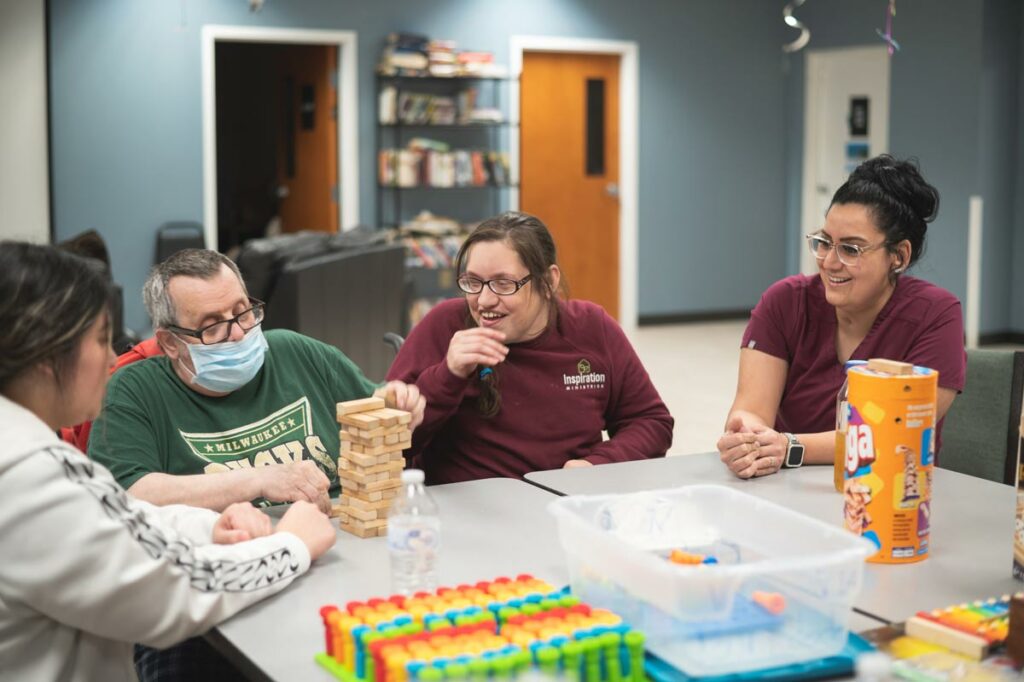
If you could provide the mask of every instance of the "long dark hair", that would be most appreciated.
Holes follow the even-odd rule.
[[[85,259],[52,247],[12,241],[0,241],[0,390],[21,373],[41,363],[52,368],[59,387],[75,372],[80,341],[88,329],[109,306],[109,288],[102,270]]]
[[[868,207],[877,226],[885,236],[887,249],[894,253],[896,245],[906,239],[911,244],[911,255],[908,263],[902,264],[904,269],[914,264],[924,252],[927,224],[935,219],[939,205],[939,194],[936,188],[924,180],[916,160],[899,160],[885,153],[860,164],[834,194],[831,204],[859,204]]]
[[[550,267],[557,264],[557,255],[554,241],[548,229],[540,219],[530,214],[509,211],[488,219],[479,224],[462,245],[455,260],[456,272],[461,275],[464,271],[469,252],[473,245],[484,242],[503,242],[515,251],[531,276],[531,286],[536,287],[541,295],[548,300],[549,325],[556,323],[558,311],[557,298],[567,296],[567,287],[562,277],[556,290],[550,275]],[[489,418],[495,416],[500,410],[501,404],[499,371],[497,367],[482,370],[477,374],[481,389],[477,407],[483,416]],[[467,327],[476,326],[467,309]]]

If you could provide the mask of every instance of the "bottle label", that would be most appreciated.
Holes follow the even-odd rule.
[[[388,525],[388,543],[390,551],[415,553],[434,552],[438,549],[440,542],[440,524],[438,519],[425,519],[405,520],[398,518],[391,518]]]

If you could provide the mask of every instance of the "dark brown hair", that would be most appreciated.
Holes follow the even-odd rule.
[[[22,372],[42,363],[52,368],[58,387],[76,370],[79,345],[86,331],[109,306],[109,289],[104,274],[90,261],[52,247],[12,241],[1,241],[0,246],[0,330],[0,389]]]
[[[461,246],[455,261],[456,272],[460,275],[464,272],[470,249],[477,243],[501,241],[515,251],[531,276],[530,286],[536,287],[539,294],[548,300],[549,325],[556,323],[558,310],[557,299],[567,297],[567,287],[562,277],[556,290],[550,275],[550,267],[557,264],[557,255],[554,241],[548,229],[540,219],[530,214],[509,211],[488,219],[479,224]],[[501,404],[499,371],[497,366],[490,371],[480,370],[478,374],[480,389],[478,408],[484,417],[494,417],[500,410]],[[467,327],[476,326],[467,309]]]

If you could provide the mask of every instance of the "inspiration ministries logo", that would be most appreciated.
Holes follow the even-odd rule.
[[[586,359],[581,359],[577,364],[577,375],[563,374],[563,383],[567,391],[598,389],[603,388],[606,380],[606,374],[592,371],[591,363]]]

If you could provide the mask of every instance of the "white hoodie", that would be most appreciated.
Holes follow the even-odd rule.
[[[278,533],[235,545],[210,544],[217,513],[181,505],[157,507],[128,496],[104,467],[63,442],[33,413],[0,395],[0,673],[7,680],[135,680],[131,643],[163,648],[203,632],[247,606],[279,591],[310,567],[310,554],[300,539],[291,533]]]

